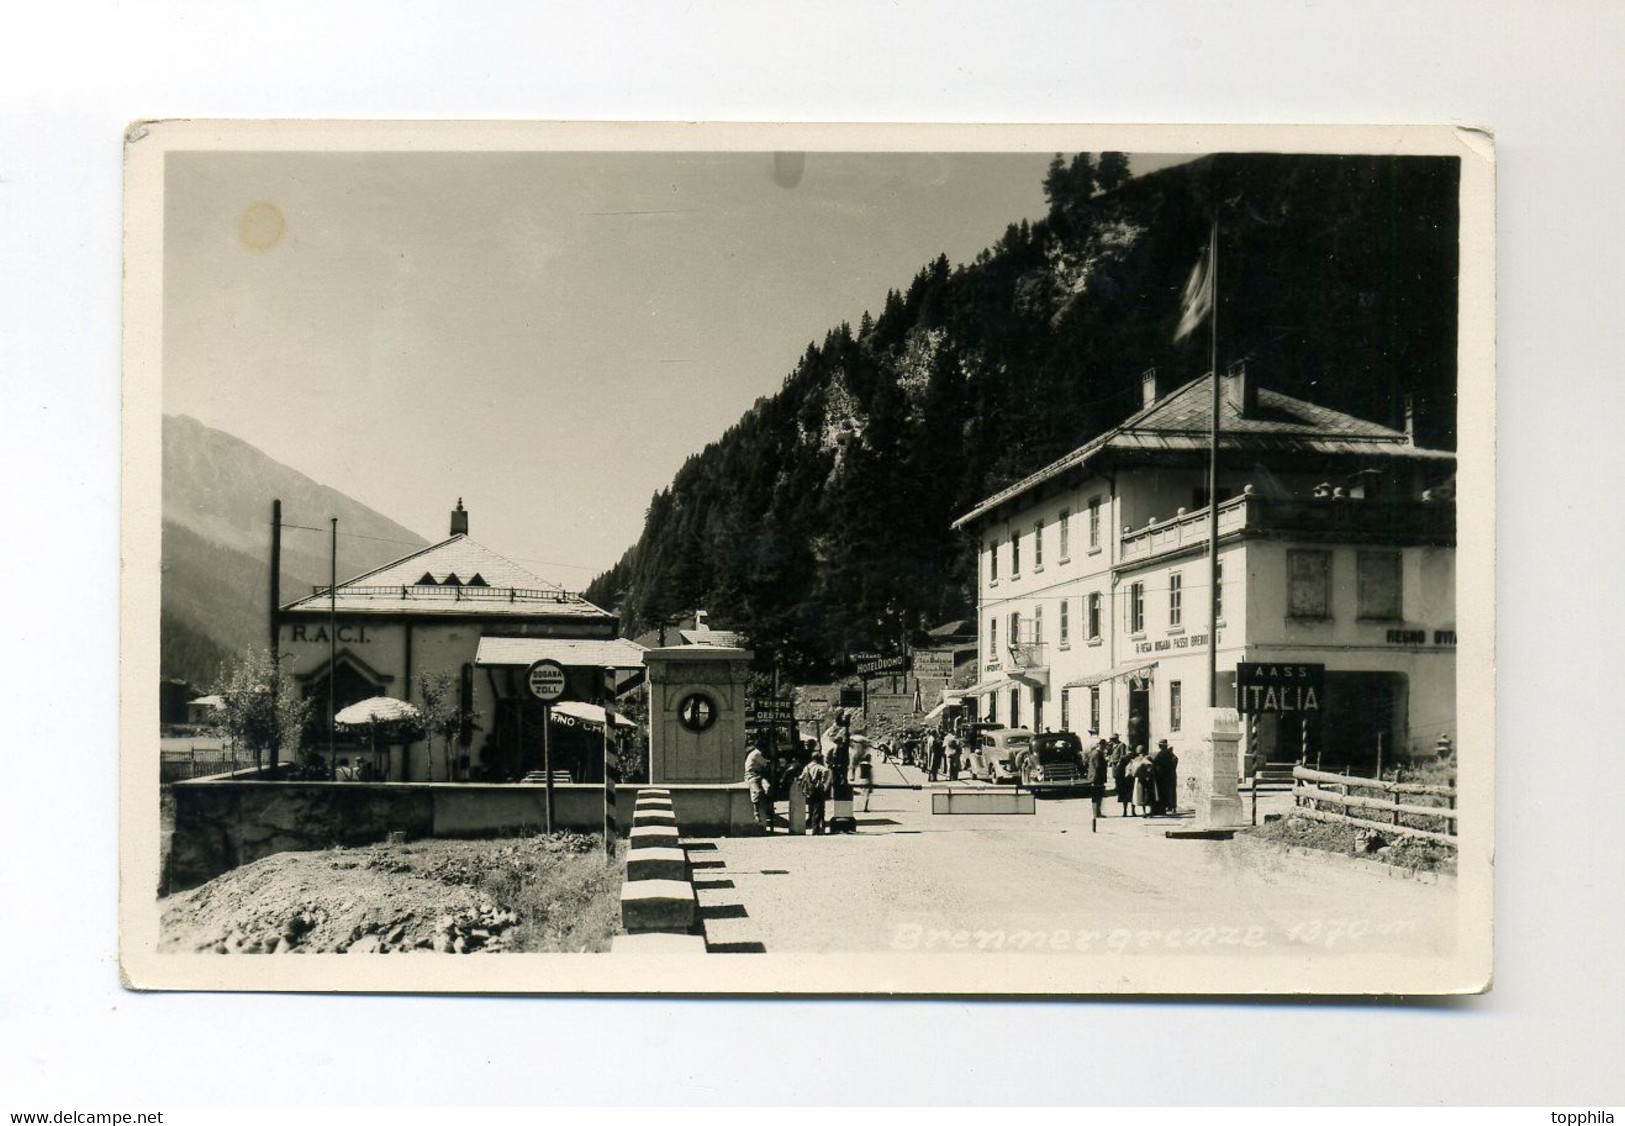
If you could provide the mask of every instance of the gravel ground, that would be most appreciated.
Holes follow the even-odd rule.
[[[618,928],[619,889],[624,877],[624,860],[606,865],[595,837],[562,834],[502,840],[428,840],[404,844],[277,854],[235,869],[197,888],[161,900],[161,950],[180,952],[253,953],[347,952],[352,953],[552,951],[605,951]]]

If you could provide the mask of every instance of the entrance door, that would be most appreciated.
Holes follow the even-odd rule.
[[[1042,689],[1033,688],[1033,717],[1032,730],[1036,733],[1043,732],[1044,700],[1044,693]]]
[[[1151,721],[1150,683],[1148,679],[1135,677],[1128,680],[1127,739],[1130,749],[1150,748],[1151,736]]]

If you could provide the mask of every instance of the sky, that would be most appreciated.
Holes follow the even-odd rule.
[[[168,156],[165,209],[164,408],[226,431],[433,540],[446,534],[447,512],[463,497],[474,538],[565,588],[579,590],[638,538],[649,501],[690,455],[718,437],[760,397],[775,392],[808,344],[845,319],[854,324],[941,252],[961,263],[997,240],[1009,223],[1044,215],[1041,183],[1050,154],[492,153],[181,153]],[[1135,156],[1135,174],[1188,158]]]

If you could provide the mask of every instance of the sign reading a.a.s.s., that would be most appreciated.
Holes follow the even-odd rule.
[[[1320,712],[1324,698],[1324,665],[1289,662],[1239,662],[1237,668],[1237,708],[1239,713],[1248,715],[1313,713]]]

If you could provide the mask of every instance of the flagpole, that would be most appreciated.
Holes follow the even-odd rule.
[[[1218,469],[1221,417],[1222,383],[1218,363],[1217,311],[1218,307],[1218,219],[1216,211],[1210,234],[1209,259],[1210,307],[1210,367],[1212,382],[1212,408],[1207,498],[1209,502],[1209,630],[1208,647],[1209,697],[1210,707],[1217,708],[1219,703],[1217,659],[1218,639],[1219,580]]]

